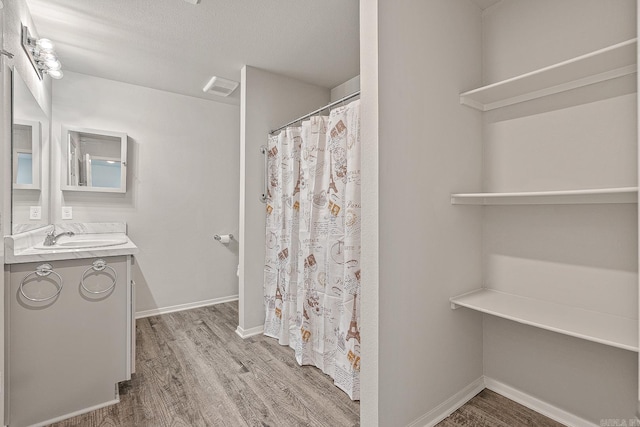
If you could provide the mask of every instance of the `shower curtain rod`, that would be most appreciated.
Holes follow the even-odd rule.
[[[269,132],[270,136],[277,132],[293,124],[301,121],[313,116],[318,113],[324,110],[332,107],[348,100],[355,97],[360,95],[360,90],[357,91],[338,100],[330,103],[325,106],[305,115],[282,126],[276,129]]]

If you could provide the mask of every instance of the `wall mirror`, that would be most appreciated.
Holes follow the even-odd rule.
[[[62,138],[63,162],[61,182],[63,191],[82,191],[126,193],[127,135],[123,133],[100,130],[68,127],[62,126]]]
[[[12,206],[12,228],[13,232],[39,227],[48,223],[48,199],[43,188],[49,188],[42,182],[49,168],[43,168],[44,163],[43,159],[49,139],[49,119],[39,105],[18,71],[14,69],[12,73]]]

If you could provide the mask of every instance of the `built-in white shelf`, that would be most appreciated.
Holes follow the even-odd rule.
[[[451,204],[490,205],[542,204],[596,204],[619,203],[638,203],[638,187],[618,187],[613,188],[570,190],[527,192],[463,193],[451,194]]]
[[[613,315],[511,294],[488,289],[481,289],[449,299],[453,308],[464,307],[531,326],[631,351],[638,352],[638,320]]]
[[[637,39],[633,39],[609,47],[496,83],[465,92],[460,95],[460,102],[464,104],[482,111],[487,111],[592,84],[631,74],[637,71],[636,52]]]

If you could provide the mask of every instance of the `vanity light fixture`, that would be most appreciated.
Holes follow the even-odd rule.
[[[36,39],[31,36],[27,27],[22,24],[22,45],[39,77],[42,80],[44,73],[55,79],[59,79],[63,77],[62,66],[55,53],[53,43],[48,38]]]

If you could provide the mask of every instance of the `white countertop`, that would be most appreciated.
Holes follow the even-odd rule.
[[[109,246],[76,248],[66,248],[55,246],[46,249],[41,247],[47,233],[54,229],[52,224],[38,229],[5,237],[5,264],[14,264],[21,263],[90,258],[127,255],[136,255],[139,251],[137,247],[126,234],[126,224],[112,223],[93,223],[91,224],[74,224],[56,225],[56,233],[67,231],[72,231],[77,235],[86,235],[97,236],[101,235],[126,240],[127,243]]]

